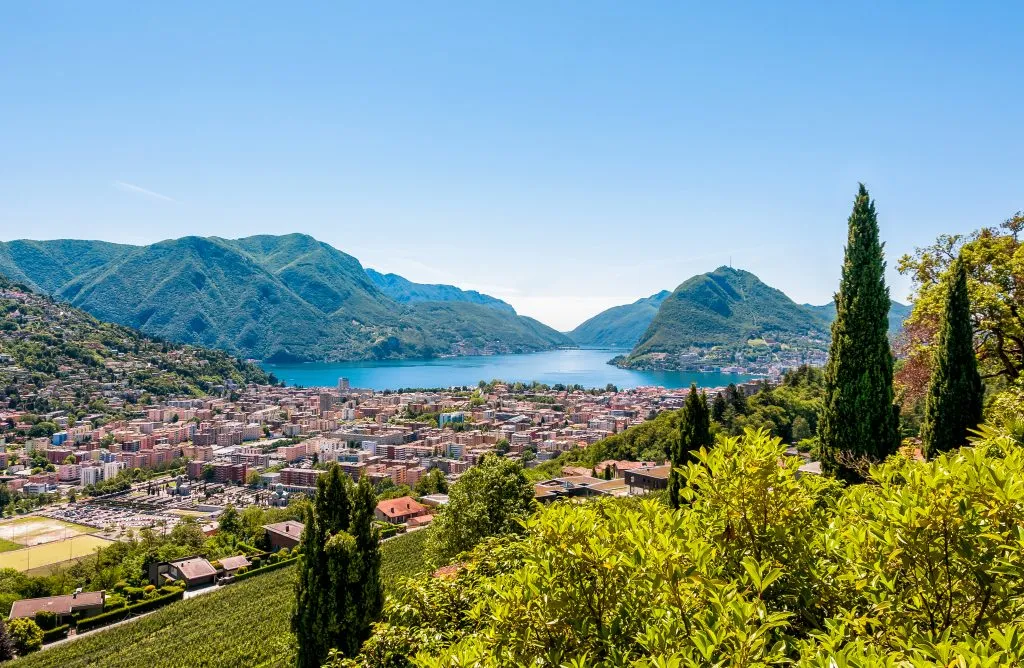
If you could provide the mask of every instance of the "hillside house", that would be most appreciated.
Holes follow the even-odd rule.
[[[427,507],[419,503],[410,497],[406,496],[400,498],[382,501],[378,503],[375,509],[375,517],[379,520],[392,524],[400,524],[408,522],[412,518],[418,517],[427,513]]]
[[[304,528],[304,524],[293,520],[286,521],[264,526],[266,538],[270,546],[270,551],[277,551],[284,548],[293,549],[299,544]]]
[[[21,600],[14,602],[11,608],[10,619],[27,618],[33,618],[37,612],[48,611],[57,615],[57,624],[63,624],[70,621],[71,616],[88,617],[101,613],[105,603],[105,591],[97,592],[79,592],[74,594]]]

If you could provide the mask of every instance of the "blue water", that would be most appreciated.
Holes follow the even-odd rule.
[[[457,386],[474,386],[481,380],[499,379],[510,382],[540,382],[552,385],[557,383],[604,388],[609,382],[622,389],[641,386],[686,387],[695,382],[702,387],[718,387],[749,380],[750,376],[726,373],[638,371],[617,368],[606,363],[613,357],[629,351],[606,349],[568,349],[516,355],[476,356],[422,360],[401,360],[325,363],[279,364],[264,363],[262,367],[290,385],[335,387],[340,377],[348,377],[351,387],[379,390],[405,388],[437,388]]]

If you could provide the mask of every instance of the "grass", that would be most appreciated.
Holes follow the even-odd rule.
[[[10,551],[0,552],[0,568],[11,568],[21,571],[40,568],[54,564],[75,559],[93,554],[96,548],[103,547],[109,545],[109,541],[89,535],[80,535],[69,539],[56,541]]]
[[[294,595],[295,568],[289,567],[224,587],[215,592],[170,605],[140,619],[45,650],[5,665],[11,668],[178,668],[185,666],[204,668],[232,668],[238,666],[251,666],[259,668],[281,668],[294,665],[295,641],[289,627]],[[423,547],[427,531],[418,531],[389,540],[382,545],[382,574],[386,587],[423,570]]]
[[[21,549],[25,546],[20,544],[6,539],[0,538],[0,552],[4,552]]]

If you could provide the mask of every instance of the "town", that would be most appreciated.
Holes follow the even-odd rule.
[[[347,379],[340,379],[336,388],[304,388],[258,385],[234,389],[219,397],[171,398],[142,407],[139,416],[94,426],[99,414],[70,420],[63,410],[37,416],[24,411],[0,409],[0,437],[7,448],[0,453],[1,481],[11,493],[55,502],[123,497],[168,512],[130,519],[108,516],[106,531],[118,524],[141,527],[147,520],[173,522],[178,511],[218,505],[210,502],[212,490],[235,505],[286,503],[290,495],[311,493],[328,464],[336,464],[355,480],[365,475],[381,490],[416,486],[432,468],[439,470],[450,483],[489,453],[516,458],[527,467],[550,460],[565,451],[586,446],[646,420],[660,412],[681,407],[687,391],[647,387],[618,391],[492,383],[473,388],[395,393],[349,387]],[[79,503],[59,510],[89,524],[94,523]],[[40,422],[53,423],[59,429],[49,436],[29,436]],[[761,384],[754,380],[740,389],[754,392]]]

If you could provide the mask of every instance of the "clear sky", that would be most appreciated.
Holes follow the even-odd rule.
[[[0,2],[0,238],[90,238],[139,243],[192,234],[234,237],[260,233],[306,232],[360,258],[364,265],[424,282],[444,282],[488,292],[563,330],[606,307],[635,300],[731,261],[802,302],[825,303],[837,286],[846,221],[858,181],[864,181],[876,198],[895,298],[905,298],[908,284],[893,271],[897,257],[943,232],[963,232],[1002,221],[1024,205],[1024,51],[1020,47],[1024,2],[841,3],[517,2],[280,3]]]

